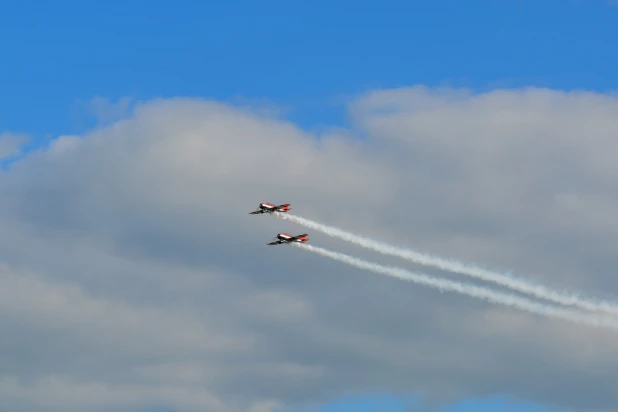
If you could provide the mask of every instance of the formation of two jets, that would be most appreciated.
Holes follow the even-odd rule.
[[[286,213],[291,209],[289,204],[283,204],[278,206],[268,203],[260,203],[257,210],[249,213],[250,214],[262,214],[266,213],[270,214],[275,213]],[[295,236],[290,235],[285,233],[278,233],[275,241],[268,243],[268,245],[288,244],[293,242],[304,243],[308,241],[307,234],[303,234]]]

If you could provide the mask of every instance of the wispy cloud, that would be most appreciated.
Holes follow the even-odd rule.
[[[22,134],[17,134],[8,132],[0,133],[0,160],[20,154],[22,146],[26,144],[29,140],[29,136]]]

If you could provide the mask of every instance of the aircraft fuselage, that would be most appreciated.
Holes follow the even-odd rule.
[[[264,202],[259,204],[258,210],[254,211],[249,214],[259,214],[279,212],[288,212],[291,208],[290,209],[290,204],[285,204],[277,206],[269,203],[264,203]]]

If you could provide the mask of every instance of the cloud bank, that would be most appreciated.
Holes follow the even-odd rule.
[[[484,262],[488,267],[512,270],[543,283],[611,299],[618,286],[613,270],[616,266],[618,186],[614,154],[618,151],[618,98],[610,95],[537,89],[499,90],[477,95],[467,90],[414,87],[370,92],[350,102],[350,127],[316,135],[265,113],[200,99],[156,100],[135,105],[131,115],[79,136],[58,136],[48,148],[29,153],[1,174],[0,236],[0,407],[17,411],[130,410],[161,405],[184,411],[274,411],[328,400],[345,393],[363,391],[419,394],[434,402],[499,393],[580,410],[614,410],[618,405],[616,335],[612,332],[539,317],[374,276],[292,248],[264,246],[276,233],[302,230],[290,222],[248,214],[260,201],[292,203],[293,210],[307,217],[393,243],[465,261]],[[381,262],[385,257],[310,232],[311,243]]]

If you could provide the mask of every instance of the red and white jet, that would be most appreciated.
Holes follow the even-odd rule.
[[[309,235],[307,234],[303,234],[295,236],[291,236],[285,233],[279,233],[276,238],[278,239],[268,244],[269,245],[288,244],[294,242],[302,243],[306,243],[308,240],[307,236]]]
[[[290,204],[283,204],[278,206],[268,203],[260,203],[259,206],[258,210],[248,213],[251,214],[258,214],[278,212],[288,212],[290,209]]]

